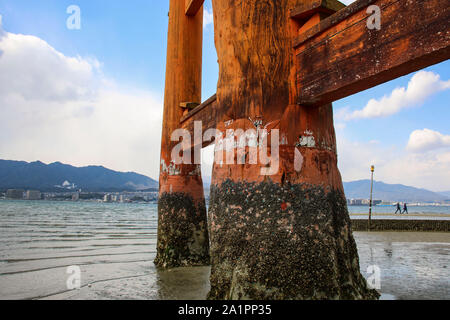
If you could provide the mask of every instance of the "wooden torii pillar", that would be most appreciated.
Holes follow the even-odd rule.
[[[213,0],[216,45],[220,70],[217,94],[180,118],[177,125],[193,133],[195,121],[202,121],[203,131],[216,127],[224,133],[242,130],[278,129],[280,134],[279,165],[271,175],[261,175],[267,164],[238,164],[236,154],[234,164],[218,163],[214,165],[209,214],[211,257],[211,299],[374,299],[379,295],[368,287],[359,270],[358,254],[353,236],[340,174],[337,165],[337,154],[331,102],[450,58],[450,7],[443,0],[359,0],[347,7],[336,0]],[[367,21],[372,15],[367,10],[371,4],[381,8],[381,30],[367,28]],[[268,153],[276,153],[269,134]],[[203,1],[188,0],[189,5],[199,6]],[[245,156],[247,160],[251,148],[247,146]],[[174,203],[175,213],[182,209]],[[209,143],[202,141],[202,148]]]
[[[161,153],[160,182],[158,209],[158,232],[157,255],[155,263],[158,267],[167,268],[209,264],[209,241],[207,227],[207,219],[200,165],[190,164],[178,164],[173,161],[171,154],[173,148],[178,142],[171,141],[171,134],[180,127],[180,121],[184,112],[184,107],[201,102],[202,50],[203,28],[203,1],[187,0],[171,0],[170,4],[164,108]]]
[[[223,120],[228,124],[217,126],[223,131],[267,128],[271,140],[271,130],[279,130],[279,162],[277,171],[267,176],[260,173],[268,166],[260,162],[256,165],[218,164],[214,166],[209,214],[211,226],[211,250],[212,266],[210,299],[369,299],[377,297],[377,293],[367,287],[365,279],[360,273],[356,245],[352,235],[343,187],[337,164],[336,142],[331,103],[312,107],[299,105],[296,82],[297,70],[292,42],[294,38],[344,6],[337,1],[309,1],[287,0],[268,1],[248,0],[237,3],[232,0],[213,0],[215,24],[215,39],[220,68],[217,98],[219,110],[226,110]],[[268,148],[269,153],[273,152],[271,143]],[[296,8],[293,18],[290,10]]]

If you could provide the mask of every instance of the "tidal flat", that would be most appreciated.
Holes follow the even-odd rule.
[[[205,298],[209,290],[210,267],[183,268],[166,271],[158,271],[153,263],[156,253],[157,205],[54,202],[32,202],[0,201],[0,299],[65,299],[69,300],[92,299],[113,300],[120,299],[173,300],[182,299],[193,300]],[[382,299],[406,300],[411,299],[450,299],[450,233],[424,232],[354,232],[360,259],[361,273],[368,279],[372,274],[367,272],[370,265],[379,267]],[[80,267],[81,289],[68,290],[67,283],[71,275],[67,273],[69,265]]]

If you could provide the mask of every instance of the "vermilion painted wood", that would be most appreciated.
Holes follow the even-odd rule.
[[[321,22],[294,40],[297,71],[298,105],[322,105],[348,96],[443,61],[450,58],[450,1],[434,0],[360,0]],[[367,21],[370,15],[366,12],[369,5],[378,5],[381,9],[381,30],[368,30]]]
[[[204,2],[204,0],[185,0],[186,5],[185,14],[189,16],[195,16],[202,6]]]

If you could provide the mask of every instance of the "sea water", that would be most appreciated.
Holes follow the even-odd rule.
[[[168,271],[157,270],[153,263],[156,253],[157,229],[157,204],[121,204],[89,202],[7,201],[3,199],[0,203],[0,299],[204,299],[209,289],[210,267],[177,269]],[[409,299],[450,299],[450,233],[373,233],[355,232],[354,236],[358,246],[361,272],[367,279],[372,275],[366,272],[370,266],[378,266],[381,272],[381,290],[384,298]],[[69,289],[70,279],[74,276],[70,267],[80,268],[80,287],[74,291]],[[437,212],[427,208],[417,208],[416,214],[423,212],[424,218],[430,214],[446,216],[447,211]],[[361,207],[353,212],[361,213],[366,207]],[[411,206],[410,213],[416,209]]]

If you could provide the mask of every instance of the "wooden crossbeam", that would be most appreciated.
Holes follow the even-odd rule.
[[[195,16],[202,6],[204,2],[204,0],[185,0],[186,6],[186,15],[191,16]],[[181,0],[177,0],[179,1]]]
[[[337,0],[308,0],[303,2],[290,11],[290,15],[292,19],[300,20],[305,21],[315,14],[318,13],[332,14],[346,7],[344,4]]]
[[[450,59],[450,10],[445,1],[437,0],[360,0],[341,10],[303,32],[293,42],[296,60],[297,73],[298,105],[322,105],[337,100],[426,67]],[[220,110],[215,95],[186,114],[180,121],[181,127],[193,132],[195,121],[202,121],[204,131],[208,129],[217,127],[217,122],[224,115],[224,110]],[[328,0],[312,0],[307,6],[300,6],[290,12],[293,19],[305,19],[318,13],[317,8],[327,5],[336,10],[339,5]],[[368,13],[367,8],[371,5],[378,5],[381,10],[381,30],[369,30],[367,26]],[[207,147],[207,143],[201,147]]]
[[[360,0],[324,20],[299,36],[294,42],[297,70],[298,103],[304,105],[321,105],[331,102],[440,62],[450,59],[450,7],[448,1],[438,0]],[[367,10],[369,5],[377,5],[381,10],[381,30],[369,29],[366,24],[369,17]]]
[[[180,124],[182,128],[187,130],[193,134],[194,130],[194,121],[202,121],[202,126],[203,132],[209,129],[213,129],[217,127],[217,121],[219,113],[216,95],[214,95],[208,99],[200,105],[181,118]],[[203,142],[202,149],[214,142]]]

